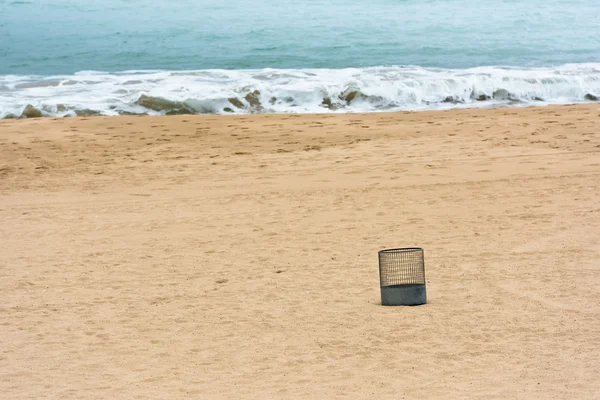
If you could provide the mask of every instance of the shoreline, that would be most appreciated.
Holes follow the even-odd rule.
[[[209,70],[176,72],[164,71],[131,72],[120,74],[85,72],[70,76],[58,76],[40,80],[25,76],[0,76],[0,118],[10,114],[14,117],[20,116],[25,106],[29,105],[26,115],[75,116],[160,113],[169,115],[243,113],[309,113],[341,110],[355,112],[397,111],[461,107],[481,107],[523,104],[536,105],[595,102],[600,101],[599,64],[560,64],[554,67],[513,69],[504,67],[480,67],[461,70],[423,68],[416,66],[401,66],[346,69],[284,70],[271,69],[257,70]]]
[[[431,108],[399,110],[347,111],[337,112],[334,110],[319,112],[258,112],[251,109],[247,112],[199,113],[180,112],[168,114],[157,115],[145,113],[123,113],[116,115],[106,115],[97,110],[70,108],[69,110],[76,114],[60,116],[43,114],[48,112],[27,104],[20,116],[10,113],[0,119],[0,121],[7,120],[17,120],[47,118],[55,119],[72,118],[107,117],[158,117],[181,116],[237,116],[260,115],[270,116],[277,115],[336,115],[351,114],[355,115],[372,114],[401,113],[430,112],[435,112],[465,110],[493,109],[502,108],[533,108],[571,106],[600,104],[600,100],[594,96],[594,99],[587,99],[576,102],[539,104],[523,102],[516,102],[512,104],[498,103],[478,105],[476,103],[462,106],[455,104],[446,108],[442,106],[438,108]],[[185,102],[167,101],[168,103],[176,108],[184,107]],[[165,99],[157,98],[160,102]]]
[[[30,120],[75,120],[83,118],[92,118],[99,117],[103,118],[134,117],[150,117],[154,118],[167,117],[236,117],[259,116],[292,116],[296,115],[309,117],[314,116],[331,115],[335,116],[352,115],[364,116],[372,114],[378,115],[385,114],[426,113],[432,113],[486,110],[507,109],[556,108],[600,105],[600,101],[583,101],[579,102],[574,102],[555,104],[529,104],[525,103],[515,104],[500,104],[481,106],[471,106],[431,109],[391,110],[365,111],[352,111],[334,112],[330,111],[316,112],[291,112],[267,113],[259,112],[237,113],[221,113],[179,114],[163,114],[159,115],[147,114],[131,114],[107,115],[101,114],[62,116],[43,115],[40,117],[18,117],[0,118],[0,122],[4,122]]]

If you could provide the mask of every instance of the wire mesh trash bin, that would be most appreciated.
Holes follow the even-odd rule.
[[[426,287],[424,263],[424,253],[422,248],[400,248],[396,249],[386,249],[378,252],[380,277],[381,297],[382,305],[390,306],[411,305],[420,305],[426,303]]]

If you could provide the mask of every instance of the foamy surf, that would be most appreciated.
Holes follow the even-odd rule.
[[[296,69],[165,71],[127,71],[120,73],[105,73],[94,71],[84,71],[71,75],[50,76],[46,77],[9,75],[0,76],[0,118],[13,118],[21,116],[51,116],[147,114],[154,115],[177,114],[283,113],[365,112],[440,109],[463,107],[516,106],[575,103],[598,100],[600,96],[600,64],[569,64],[554,68],[523,69],[504,67],[483,67],[467,69],[431,69],[416,67],[378,67],[355,69]]]

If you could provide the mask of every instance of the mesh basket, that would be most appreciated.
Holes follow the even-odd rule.
[[[416,305],[426,303],[424,253],[422,248],[399,248],[397,249],[388,249],[379,251],[379,263],[380,281],[382,300],[382,305]]]

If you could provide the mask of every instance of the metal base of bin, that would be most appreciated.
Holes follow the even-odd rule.
[[[426,303],[426,286],[423,284],[406,284],[404,285],[397,285],[381,287],[381,297],[382,305],[387,306],[406,306],[421,305]]]

